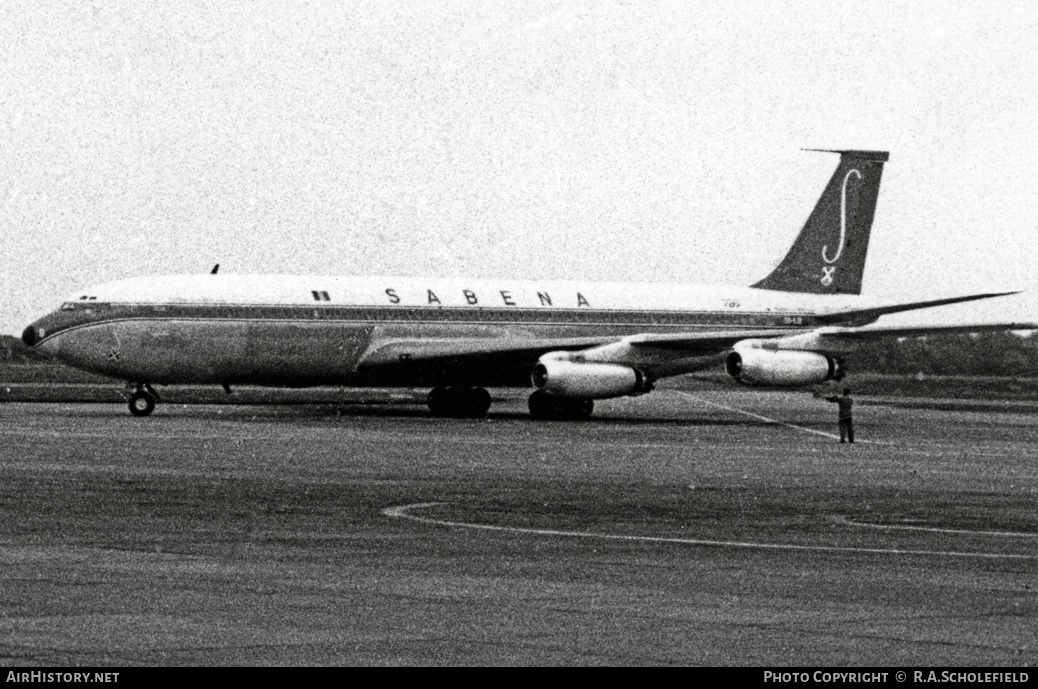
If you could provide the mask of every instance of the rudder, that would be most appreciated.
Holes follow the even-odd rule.
[[[889,158],[889,152],[845,150],[830,151],[841,155],[840,162],[810,216],[782,262],[765,278],[751,287],[790,292],[824,294],[860,294],[869,238],[875,212],[883,166]]]

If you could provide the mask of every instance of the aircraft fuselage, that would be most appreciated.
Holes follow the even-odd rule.
[[[412,278],[372,278],[206,275],[139,278],[98,286],[70,296],[58,310],[29,326],[25,338],[69,365],[121,379],[162,384],[251,384],[277,386],[353,385],[402,386],[454,384],[528,387],[531,361],[518,357],[511,366],[498,361],[484,367],[470,360],[459,366],[409,364],[405,343],[463,340],[514,341],[559,338],[621,337],[641,333],[692,332],[735,328],[797,331],[820,325],[819,314],[860,302],[860,297],[794,295],[742,287],[727,288],[648,284],[599,284],[421,280]],[[373,350],[390,343],[401,343],[392,361],[364,359]]]

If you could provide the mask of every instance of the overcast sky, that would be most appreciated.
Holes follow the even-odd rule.
[[[906,299],[1038,284],[1038,192],[1033,171],[1038,151],[1038,2],[867,3],[545,2],[237,2],[6,1],[0,4],[0,225],[2,229],[0,332],[16,333],[75,289],[136,275],[207,272],[219,261],[222,272],[424,276],[751,284],[781,259],[834,169],[837,157],[800,148],[889,149],[863,292]],[[949,307],[934,318],[1038,319],[1038,299],[1027,295],[980,307]]]

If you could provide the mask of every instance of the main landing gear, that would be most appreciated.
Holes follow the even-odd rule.
[[[136,385],[136,391],[130,396],[128,406],[132,415],[136,417],[144,417],[149,415],[154,411],[158,395],[152,387],[146,383]]]
[[[484,388],[456,387],[437,386],[428,394],[428,405],[433,415],[438,417],[479,418],[485,417],[491,404],[490,394]]]
[[[538,389],[530,395],[528,403],[531,417],[540,420],[585,420],[591,416],[594,404],[592,399],[567,398],[550,395]]]

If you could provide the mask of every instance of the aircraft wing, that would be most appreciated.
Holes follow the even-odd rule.
[[[1038,323],[1014,322],[1013,323],[918,326],[914,327],[898,326],[869,326],[859,327],[827,326],[811,329],[771,331],[766,330],[705,333],[647,334],[628,337],[622,340],[634,347],[667,350],[680,350],[692,355],[715,353],[730,348],[740,341],[751,339],[775,340],[778,349],[798,349],[826,351],[830,345],[848,344],[873,340],[946,334],[1038,329]]]
[[[909,327],[903,326],[874,326],[857,327],[827,326],[820,328],[782,329],[755,329],[674,333],[647,333],[628,336],[612,336],[569,338],[481,338],[393,340],[374,347],[360,360],[359,369],[396,367],[402,364],[442,366],[532,364],[542,355],[556,351],[578,351],[622,342],[636,349],[668,350],[687,356],[711,355],[731,348],[738,342],[749,339],[779,339],[815,335],[821,340],[850,342],[903,337],[916,337],[939,334],[1038,329],[1038,323],[1016,323],[949,325]]]
[[[367,353],[360,362],[360,367],[397,366],[400,362],[427,363],[454,361],[527,361],[533,363],[544,354],[555,351],[577,351],[622,342],[638,347],[686,351],[689,355],[717,353],[730,348],[739,341],[751,338],[773,338],[810,331],[806,328],[799,330],[781,329],[770,330],[754,329],[668,334],[641,334],[630,336],[611,336],[572,338],[483,338],[394,340],[378,345]]]
[[[650,349],[681,350],[692,356],[717,353],[729,349],[742,340],[751,339],[771,339],[810,332],[810,328],[799,329],[765,330],[757,329],[705,332],[655,334],[653,333],[630,336],[620,339],[636,348]]]
[[[823,328],[818,331],[821,336],[854,341],[892,338],[915,337],[956,333],[973,333],[999,331],[1029,330],[1038,329],[1038,323],[1014,322],[1015,323],[918,326],[919,327],[891,326],[868,326],[856,328]]]
[[[671,359],[714,355],[729,349],[741,340],[758,337],[772,338],[805,331],[747,329],[721,332],[686,333],[671,335],[649,334],[567,338],[487,338],[390,340],[375,344],[359,361],[356,372],[363,377],[370,376],[373,384],[385,385],[387,381],[413,386],[424,384],[438,385],[445,381],[463,384],[469,379],[482,381],[481,385],[521,385],[528,382],[531,369],[541,357],[549,352],[594,350],[615,345],[627,349],[636,359],[653,358]]]
[[[841,325],[873,321],[883,315],[1014,294],[1018,292],[1003,292],[967,295],[955,297],[850,310],[818,316],[820,320],[830,325],[819,328],[788,329],[780,330],[738,330],[715,332],[663,334],[647,334],[625,337],[624,341],[638,347],[662,349],[687,350],[690,355],[717,352],[731,347],[737,342],[747,339],[773,339],[799,336],[809,334],[846,340],[862,340],[898,337],[911,337],[954,332],[970,332],[1037,329],[1038,325],[1031,323],[925,326],[914,327],[896,326],[865,326]]]
[[[443,380],[464,380],[469,377],[495,381],[499,384],[511,384],[528,376],[530,367],[548,352],[588,350],[588,360],[593,360],[605,350],[611,350],[605,361],[663,361],[719,354],[745,340],[774,340],[776,349],[816,351],[843,351],[857,343],[876,339],[921,336],[945,333],[1038,329],[1038,323],[1014,323],[930,326],[854,326],[863,321],[873,321],[882,315],[1013,294],[1005,292],[972,295],[843,311],[819,316],[827,325],[816,327],[772,329],[744,329],[562,338],[497,337],[491,338],[394,339],[375,343],[359,361],[357,371],[385,381],[395,379],[431,383]]]
[[[360,367],[376,367],[390,365],[398,365],[402,362],[419,363],[458,360],[514,359],[519,360],[530,359],[534,361],[543,354],[552,351],[573,351],[620,341],[620,336],[565,338],[482,338],[391,340],[372,348],[361,360]]]
[[[395,339],[374,343],[357,364],[357,372],[362,379],[370,378],[372,385],[398,384],[407,386],[452,384],[463,385],[474,379],[487,386],[510,386],[528,384],[531,369],[541,356],[549,352],[582,350],[621,341],[621,336],[600,336],[569,338],[523,338],[519,337],[439,339]]]

